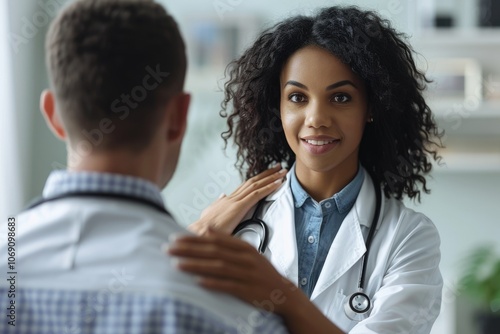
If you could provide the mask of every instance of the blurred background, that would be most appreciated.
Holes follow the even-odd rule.
[[[167,205],[181,224],[187,225],[197,219],[202,209],[217,198],[221,192],[229,193],[242,181],[233,166],[235,155],[233,146],[224,151],[220,133],[225,130],[225,122],[219,115],[225,65],[240,54],[263,29],[288,16],[312,13],[320,7],[336,4],[352,4],[377,11],[409,36],[409,40],[419,54],[419,63],[436,82],[429,85],[428,98],[439,124],[446,132],[443,164],[432,171],[430,185],[432,193],[423,197],[421,203],[406,203],[431,217],[440,232],[442,243],[442,260],[441,267],[445,282],[441,314],[432,333],[449,334],[480,333],[475,319],[481,301],[470,298],[457,287],[464,270],[464,259],[470,258],[471,251],[485,245],[498,245],[500,240],[500,61],[500,0],[355,0],[345,1],[307,0],[205,0],[177,1],[160,0],[178,21],[188,46],[189,65],[186,89],[193,95],[188,128],[177,172],[164,194]],[[53,137],[45,125],[38,107],[40,92],[48,86],[43,47],[46,30],[55,13],[69,0],[0,0],[0,125],[0,217],[5,223],[8,216],[15,215],[32,198],[40,194],[47,176],[54,168],[65,168],[65,146]],[[486,303],[484,307],[493,311],[500,309],[500,293],[495,301]],[[487,275],[494,269],[484,269],[481,275]]]

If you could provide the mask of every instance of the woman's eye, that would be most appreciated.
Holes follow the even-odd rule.
[[[300,94],[294,93],[289,96],[289,100],[292,102],[297,103],[303,102],[305,101],[305,97],[304,96]]]
[[[333,102],[341,103],[345,103],[350,101],[351,99],[349,95],[343,94],[336,94],[338,95],[334,95],[332,99]]]

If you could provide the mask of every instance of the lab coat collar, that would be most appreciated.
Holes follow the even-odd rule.
[[[365,171],[365,177],[359,194],[353,207],[344,220],[330,248],[323,268],[311,297],[312,301],[328,288],[361,259],[366,250],[365,242],[361,228],[361,224],[369,228],[375,211],[375,195],[370,175]],[[264,216],[264,220],[270,227],[271,232],[269,245],[272,261],[277,267],[278,271],[290,279],[294,284],[298,285],[298,256],[295,229],[293,198],[290,188],[290,171],[286,177],[286,181],[273,193],[268,196],[266,200],[273,202]],[[384,198],[382,198],[382,209],[384,204]],[[383,212],[379,214],[382,218]]]
[[[359,224],[363,225],[369,228],[371,225],[372,218],[375,211],[375,195],[370,174],[362,166],[364,173],[364,178],[362,186],[353,207],[348,215],[354,211],[359,222]],[[285,180],[279,188],[266,197],[266,201],[273,202],[282,197],[288,191],[291,196],[290,184],[292,169],[285,175]],[[382,208],[384,203],[384,197],[382,193]],[[360,201],[360,199],[364,199],[367,201]]]
[[[297,248],[295,228],[295,217],[293,203],[293,197],[290,187],[290,171],[286,174],[286,179],[281,186],[266,198],[266,201],[272,202],[264,216],[263,219],[270,228],[270,232],[268,248],[270,252],[271,260],[282,275],[289,278],[295,285],[298,285],[298,265]]]
[[[344,220],[331,246],[314,290],[311,296],[312,301],[336,281],[361,259],[366,250],[365,240],[361,228],[361,224],[369,228],[372,222],[376,204],[374,188],[371,177],[365,170],[365,176],[362,187],[353,207]],[[379,221],[382,216],[382,211],[380,214]],[[384,203],[382,198],[382,209]]]
[[[373,182],[371,177],[369,173],[363,167],[364,171],[365,177],[357,199],[355,202],[351,212],[354,211],[359,224],[363,225],[369,228],[370,227],[375,213],[376,201],[376,197],[375,190],[373,186]],[[384,197],[381,193],[382,201],[381,200],[382,209],[384,206]],[[382,211],[379,216],[382,217]],[[381,191],[380,189],[377,191]],[[377,228],[378,230],[378,223]]]
[[[290,191],[290,195],[291,194],[290,187],[291,174],[294,170],[292,168],[285,176],[285,180],[280,187],[267,196],[266,201],[274,201],[281,197],[282,197],[285,192]]]

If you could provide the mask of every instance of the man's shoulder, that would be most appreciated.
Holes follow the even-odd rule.
[[[189,233],[169,216],[139,205],[134,206],[123,201],[101,201],[93,199],[69,199],[63,201],[48,203],[22,213],[16,217],[16,241],[19,246],[16,255],[16,259],[26,281],[42,282],[38,277],[45,277],[68,282],[70,286],[75,280],[91,288],[106,284],[108,276],[113,277],[113,272],[124,270],[144,273],[148,281],[173,270],[162,250],[162,245],[168,241],[170,234]],[[4,249],[8,245],[0,241],[0,249]]]
[[[172,300],[182,309],[182,305],[192,305],[202,317],[214,318],[224,322],[228,321],[234,326],[252,327],[256,321],[263,329],[269,325],[263,325],[264,320],[279,329],[281,323],[273,316],[264,314],[252,307],[230,296],[208,291],[199,286],[194,277],[177,270],[163,250],[171,234],[190,233],[175,223],[171,217],[158,214],[153,210],[131,206],[121,202],[98,203],[77,201],[73,204],[69,200],[64,203],[47,204],[21,214],[17,218],[20,233],[19,240],[22,245],[17,257],[18,271],[23,278],[21,287],[26,289],[59,290],[97,291],[103,299],[112,296],[142,296],[154,303],[165,303],[167,307]]]
[[[85,325],[93,328],[95,333],[108,333],[116,331],[116,326],[120,326],[128,329],[132,332],[142,332],[147,328],[149,333],[251,333],[268,334],[286,333],[280,318],[270,314],[248,308],[239,313],[238,301],[226,301],[225,309],[215,303],[208,304],[172,295],[160,293],[151,293],[92,290],[26,288],[18,288],[16,292],[16,298],[24,302],[14,306],[16,322],[16,330],[28,332],[34,326],[39,329],[39,334],[54,333],[54,328],[77,328],[85,320]],[[8,288],[0,288],[0,305],[9,305],[9,300]],[[17,331],[9,331],[7,324],[3,323],[0,327],[2,333],[16,333]]]

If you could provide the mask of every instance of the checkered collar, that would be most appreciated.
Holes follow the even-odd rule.
[[[154,203],[164,208],[163,199],[159,188],[153,183],[143,179],[126,175],[108,173],[92,172],[76,172],[64,170],[52,171],[47,180],[43,192],[43,197],[48,199],[69,193],[80,192],[115,194],[131,196],[141,198]]]

